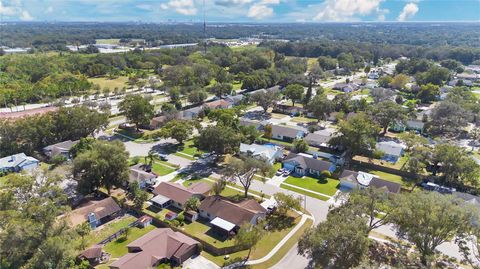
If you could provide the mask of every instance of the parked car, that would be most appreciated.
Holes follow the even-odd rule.
[[[283,174],[284,177],[288,177],[289,176],[291,172],[287,170],[286,169],[283,173]]]
[[[159,154],[159,156],[160,160],[164,161],[168,161],[168,156],[164,154]]]
[[[152,191],[156,188],[152,185],[149,186],[145,189],[149,192],[154,192]]]
[[[284,171],[283,168],[279,168],[281,169],[278,169],[275,175],[278,176],[282,175]]]

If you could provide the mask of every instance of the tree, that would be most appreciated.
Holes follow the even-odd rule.
[[[303,99],[304,93],[304,88],[302,85],[296,84],[291,84],[287,86],[284,91],[284,95],[292,101],[292,106],[295,106],[295,102],[297,101],[301,101]]]
[[[405,150],[410,151],[414,148],[421,146],[427,145],[428,143],[428,139],[419,135],[418,136],[415,132],[409,131],[411,132],[406,132],[399,134],[398,133],[398,138],[404,142],[407,147]]]
[[[403,74],[399,74],[395,76],[390,83],[390,86],[393,88],[400,90],[404,88],[407,83],[408,83],[410,79],[407,75]]]
[[[224,190],[226,186],[226,181],[222,179],[220,179],[214,182],[212,189],[213,194],[218,196]]]
[[[334,107],[333,106],[332,100],[331,102],[326,96],[322,94],[323,95],[316,95],[307,105],[307,107],[308,111],[312,113],[317,120],[317,123],[321,121],[321,120],[325,120],[326,116],[332,112],[333,112]]]
[[[194,128],[193,124],[189,121],[185,120],[172,120],[167,123],[160,129],[151,133],[150,136],[154,138],[160,137],[164,138],[168,138],[170,137],[175,139],[181,144],[192,135]]]
[[[269,141],[272,137],[272,125],[270,124],[266,124],[264,128],[264,132],[263,137],[267,138]]]
[[[446,68],[436,66],[432,66],[427,72],[418,73],[416,76],[416,80],[419,85],[424,85],[430,83],[436,85],[442,85],[444,81],[448,80],[450,73],[448,69]]]
[[[439,144],[434,148],[432,160],[436,171],[440,172],[443,176],[444,182],[449,184],[463,186],[465,185],[480,186],[480,167],[467,153],[464,149],[454,145],[448,144]]]
[[[80,242],[80,249],[83,250],[85,249],[86,245],[87,242],[86,242],[85,238],[91,231],[92,230],[90,225],[88,222],[84,222],[76,227],[75,229],[76,233],[80,236],[81,241]]]
[[[219,97],[219,98],[225,95],[228,95],[232,93],[233,86],[229,83],[217,83],[211,87],[210,90],[211,93],[215,94],[215,96]]]
[[[343,214],[346,218],[348,216],[356,218],[365,218],[367,225],[367,233],[388,223],[394,213],[395,208],[393,205],[394,197],[383,189],[371,187],[370,188],[360,189],[355,191],[350,194],[346,202],[341,205],[338,209],[334,209],[342,214],[345,209],[349,213]]]
[[[428,131],[436,135],[444,135],[446,134],[453,135],[457,134],[459,128],[466,127],[471,116],[472,115],[458,104],[447,100],[442,102],[436,106],[432,109],[431,117],[431,121],[427,126]]]
[[[194,104],[199,104],[204,102],[204,101],[208,96],[208,95],[205,91],[201,90],[194,90],[188,94],[187,99],[188,101]]]
[[[241,134],[236,130],[230,127],[226,126],[208,126],[200,131],[199,135],[196,139],[196,145],[201,149],[210,152],[214,152],[218,154],[234,153],[238,152],[242,138],[242,134]]]
[[[197,211],[200,205],[200,201],[197,197],[193,196],[192,197],[188,199],[185,203],[184,208],[185,206],[185,211],[191,210],[196,211]]]
[[[312,65],[308,74],[309,83],[305,97],[303,101],[304,104],[308,104],[311,100],[312,97],[313,85],[317,83],[317,81],[323,74],[322,68],[320,67],[318,63],[316,63]],[[319,91],[317,88],[317,96]]]
[[[90,137],[85,137],[87,138],[80,138],[79,142],[77,143],[70,149],[69,154],[74,158],[79,154],[87,150],[91,150],[96,140],[95,139]]]
[[[92,149],[82,152],[74,159],[73,166],[73,175],[79,182],[78,186],[81,193],[88,194],[97,190],[101,187],[105,187],[110,194],[112,186],[121,187],[125,183],[128,178],[128,152],[126,152],[125,147],[122,142],[116,141],[112,142],[98,141],[93,145]]]
[[[340,214],[335,214],[329,213],[327,220],[318,224],[315,228],[311,228],[305,232],[298,242],[298,253],[309,258],[311,267],[320,268],[330,268],[347,269],[357,266],[364,258],[368,250],[369,244],[369,240],[367,234],[367,226],[363,218],[353,218],[346,221],[345,217]]]
[[[443,243],[451,240],[457,235],[461,234],[468,229],[472,216],[468,211],[451,196],[440,194],[436,192],[423,192],[419,191],[406,194],[399,196],[397,200],[397,209],[392,219],[393,222],[398,229],[399,236],[406,238],[414,244],[420,253],[422,265],[428,266],[429,259],[433,257],[435,249]]]
[[[363,113],[358,113],[345,121],[343,120],[338,124],[339,128],[337,132],[337,136],[333,137],[329,142],[329,145],[333,146],[337,146],[345,149],[345,158],[348,162],[353,156],[360,154],[367,154],[371,149],[375,148],[376,140],[379,131],[379,127],[373,122]]]
[[[139,210],[142,210],[145,202],[148,201],[149,197],[148,193],[140,188],[138,182],[134,182],[129,184],[128,198],[133,201],[134,207]]]
[[[262,238],[265,233],[259,225],[255,226],[249,223],[247,223],[242,225],[234,238],[235,244],[239,250],[247,249],[249,250],[246,258],[245,262],[250,258],[251,252]]]
[[[152,118],[154,114],[154,106],[145,98],[139,95],[127,95],[124,99],[119,105],[119,109],[126,117],[129,121],[135,124],[138,132],[140,125],[145,125],[149,124],[149,123]]]
[[[9,174],[5,180],[0,193],[0,214],[3,218],[0,222],[0,252],[2,257],[0,261],[1,268],[32,268],[47,269],[52,268],[65,269],[69,268],[75,257],[75,247],[78,240],[76,232],[70,227],[65,218],[58,218],[58,216],[67,212],[69,208],[66,194],[59,186],[59,179],[49,177],[43,174],[28,175],[24,174]]]
[[[378,79],[378,83],[380,87],[386,88],[390,87],[391,82],[392,84],[393,78],[390,76],[383,76]]]
[[[265,92],[258,92],[251,95],[251,100],[256,103],[263,108],[265,113],[266,113],[269,108],[274,106],[280,99],[279,94],[275,93]]]
[[[254,174],[259,174],[264,177],[272,173],[272,166],[268,162],[251,157],[243,157],[241,158],[231,158],[227,165],[224,173],[225,179],[232,182],[239,183],[244,187],[244,198],[248,197],[248,191],[253,180]]]
[[[387,132],[388,127],[393,123],[400,123],[404,121],[406,117],[406,112],[403,107],[396,103],[392,101],[383,101],[372,106],[370,112],[371,115],[375,122],[377,122],[383,129],[383,135]]]
[[[302,198],[289,194],[285,194],[280,192],[275,194],[274,193],[274,197],[276,202],[277,208],[276,206],[276,211],[279,215],[286,216],[288,210],[293,210],[300,211],[302,208]]]
[[[168,90],[168,94],[170,98],[171,102],[176,103],[174,102],[179,102],[181,98],[181,94],[179,89],[177,88],[179,87],[173,87]]]
[[[439,86],[429,83],[428,84],[420,86],[420,89],[416,97],[421,100],[422,103],[429,103],[435,100],[440,94]]]
[[[303,139],[295,139],[293,142],[293,148],[295,152],[300,153],[308,151],[309,147],[307,142]]]
[[[391,99],[395,94],[396,93],[392,90],[383,88],[375,88],[370,90],[370,94],[373,98],[375,103],[379,103],[385,101],[391,100]],[[398,95],[396,96],[402,98],[400,97],[402,96]]]

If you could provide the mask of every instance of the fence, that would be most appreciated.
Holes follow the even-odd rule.
[[[98,243],[99,245],[103,245],[108,243],[114,240],[115,240],[125,233],[126,229],[127,228],[123,228]],[[138,225],[138,220],[136,220],[133,222],[128,224],[128,228]]]

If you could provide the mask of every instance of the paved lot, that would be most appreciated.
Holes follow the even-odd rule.
[[[199,255],[195,257],[193,257],[184,262],[182,268],[187,269],[214,269],[221,268],[215,264],[204,257]]]

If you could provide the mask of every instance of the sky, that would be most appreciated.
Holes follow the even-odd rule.
[[[480,0],[169,0],[168,0],[0,0],[0,19],[4,21],[108,21],[114,22],[127,21],[160,22],[174,21],[181,22],[202,22],[205,11],[206,20],[212,22],[270,22],[276,23],[293,22],[388,22],[435,21],[480,21]]]

